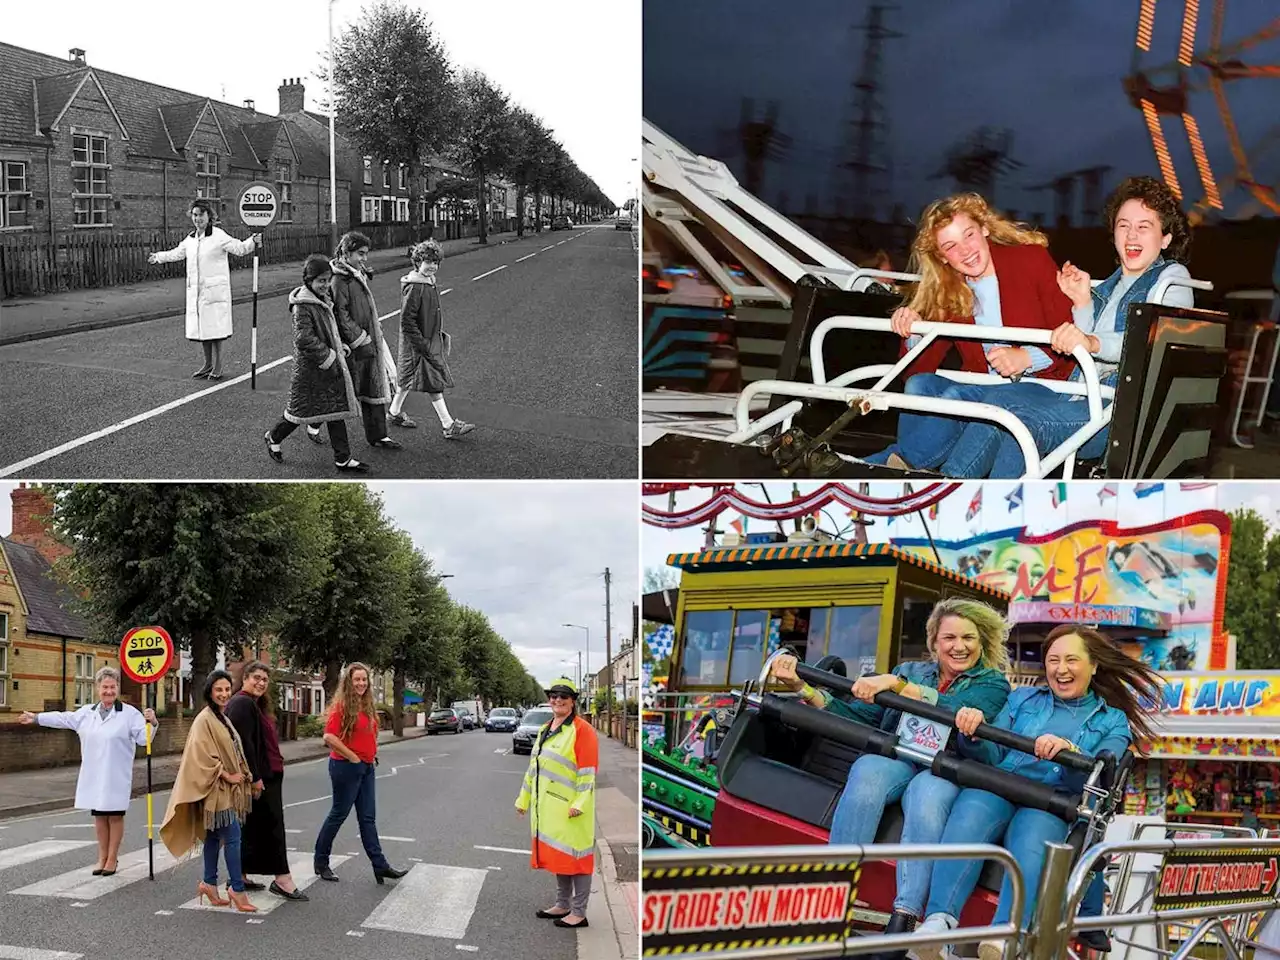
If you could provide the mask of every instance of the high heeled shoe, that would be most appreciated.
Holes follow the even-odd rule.
[[[374,874],[376,881],[379,885],[383,884],[384,879],[399,879],[408,874],[409,870],[401,870],[388,866],[381,868],[374,868]]]
[[[202,904],[204,899],[208,899],[210,904],[214,906],[224,906],[228,905],[229,901],[221,897],[216,886],[212,886],[202,881],[197,885],[198,899],[198,903]]]
[[[233,890],[228,890],[228,896],[231,904],[237,912],[245,912],[249,913],[258,912],[258,907],[249,900],[247,892],[240,892],[238,893]]]
[[[316,876],[323,880],[331,882],[339,882],[339,878],[332,870],[329,866],[315,867],[315,872]]]

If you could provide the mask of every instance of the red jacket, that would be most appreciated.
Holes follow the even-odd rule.
[[[990,248],[993,265],[998,278],[1002,321],[1003,326],[1051,329],[1072,321],[1071,302],[1056,284],[1058,267],[1046,248],[1036,245],[1007,245],[991,243]],[[988,373],[984,342],[975,340],[953,340],[940,338],[924,351],[908,369],[906,375],[935,372],[953,346],[959,351],[963,371]],[[1050,367],[1035,374],[1038,378],[1063,380],[1069,377],[1076,365],[1069,355],[1057,354],[1045,345],[1044,350],[1054,360]],[[948,318],[951,323],[974,323],[973,316]],[[902,353],[906,352],[905,340]]]

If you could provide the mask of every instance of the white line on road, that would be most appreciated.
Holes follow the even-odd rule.
[[[507,265],[503,265],[471,279],[474,282],[487,277],[507,268]]]
[[[286,828],[286,833],[293,833],[295,834],[302,833],[301,829],[290,828]]]
[[[0,960],[81,960],[84,955],[75,953],[5,945],[0,945]]]
[[[536,251],[522,258],[518,258],[515,262],[517,263],[522,262],[536,256],[537,252]]]
[[[32,896],[49,896],[77,900],[94,900],[148,877],[148,849],[142,848],[119,857],[116,875],[109,877],[96,877],[92,875],[93,865],[86,865],[8,892],[12,894]],[[154,852],[154,868],[157,875],[175,866],[178,862],[163,845],[156,845]]]
[[[316,798],[312,798],[308,800],[285,804],[285,808],[289,808],[321,801],[324,800],[332,800],[332,795],[326,795]]]
[[[411,868],[407,876],[397,882],[396,887],[362,923],[362,927],[458,940],[465,936],[487,874],[480,869],[434,864],[419,864]]]
[[[157,910],[154,915],[161,916],[171,916],[175,913],[170,910]]]
[[[500,871],[503,869],[499,866],[493,865],[487,865],[486,868],[488,870],[493,870]]]
[[[453,291],[453,288],[448,288],[444,290],[442,290],[440,295],[443,296]]]
[[[558,246],[562,245],[567,242],[567,240],[563,240],[554,245]]]
[[[475,845],[475,849],[499,852],[505,852],[524,855],[529,853],[529,849],[508,848],[495,846]]]
[[[246,373],[226,381],[162,405],[151,410],[75,439],[0,469],[0,477],[8,476],[125,429],[202,398],[250,380],[251,373]],[[260,366],[258,372],[263,373],[292,359],[290,355]]]
[[[59,840],[47,839],[0,851],[0,870],[33,862],[88,846],[94,845],[94,841]]]
[[[410,862],[416,862],[420,863],[423,862],[422,858],[421,858],[412,857],[408,858]]]
[[[480,947],[470,945],[456,944],[455,949],[468,952],[478,952]]]
[[[416,838],[412,838],[393,836],[389,836],[379,835],[379,840],[385,841],[406,842],[416,842]]]
[[[359,931],[347,931],[346,935],[353,937],[364,937],[366,933]]]
[[[553,249],[556,244],[551,244],[546,247],[542,248],[539,252],[545,252]]]

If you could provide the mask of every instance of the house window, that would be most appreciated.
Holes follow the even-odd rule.
[[[196,177],[197,197],[216,200],[220,197],[220,158],[216,153],[201,151],[196,153]]]
[[[79,707],[94,702],[93,678],[94,674],[94,656],[90,654],[75,654],[75,682],[74,686],[75,698],[75,706]]]
[[[390,189],[390,166],[388,162],[384,161],[383,164],[383,189]]]
[[[409,222],[409,217],[410,203],[407,198],[397,198],[396,203],[396,222]]]
[[[85,133],[72,133],[73,223],[77,226],[97,226],[110,225],[109,209],[111,198],[108,177],[110,167],[107,161],[107,137]]]
[[[292,184],[293,178],[291,162],[278,162],[276,166],[276,184],[279,201],[279,221],[287,223],[293,221],[292,210]]]
[[[8,664],[9,636],[8,613],[0,613],[0,637],[0,707],[7,706],[7,692],[9,683]]]
[[[377,214],[378,204],[377,198],[369,197],[362,197],[362,209],[361,220],[365,223],[375,222],[378,218]]]
[[[372,176],[372,162],[370,157],[363,157],[363,183],[367,185],[371,185],[373,181]]]
[[[398,167],[398,188],[402,190],[407,189],[408,175],[407,167],[403,164]]]
[[[26,161],[3,161],[0,166],[0,228],[16,228],[29,226],[28,214],[30,202],[30,192],[28,188]]]

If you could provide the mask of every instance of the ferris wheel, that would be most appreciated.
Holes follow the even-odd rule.
[[[1221,214],[1269,211],[1280,214],[1280,187],[1275,176],[1261,171],[1280,146],[1280,125],[1274,125],[1246,143],[1232,109],[1232,91],[1267,78],[1280,78],[1280,64],[1246,63],[1241,57],[1264,42],[1280,37],[1280,16],[1227,38],[1228,0],[1214,0],[1208,45],[1196,44],[1200,0],[1168,0],[1160,6],[1161,16],[1181,14],[1181,31],[1175,59],[1168,62],[1153,40],[1157,0],[1140,0],[1132,71],[1123,82],[1131,103],[1142,112],[1164,181],[1185,204],[1190,200],[1183,187],[1192,190],[1197,175],[1204,195],[1190,207],[1193,217],[1200,220],[1214,210]],[[1186,169],[1181,182],[1160,121],[1167,116],[1181,119],[1196,170]],[[1217,111],[1230,149],[1230,164],[1225,156],[1214,160],[1225,175],[1216,176],[1200,131],[1200,119]],[[1251,199],[1231,211],[1223,204],[1245,195]],[[1203,95],[1211,96],[1212,110]],[[1259,9],[1246,3],[1241,9]],[[1276,163],[1264,169],[1274,171]]]

